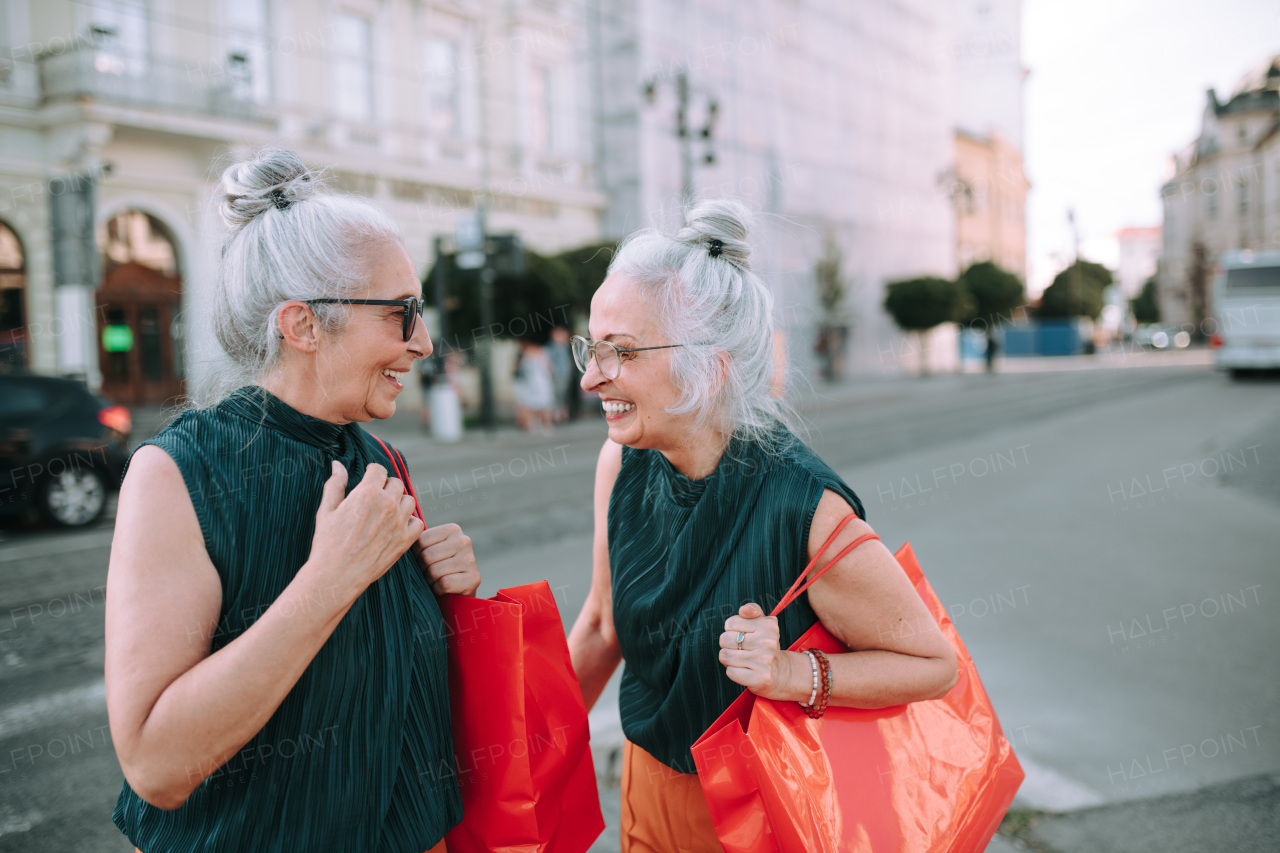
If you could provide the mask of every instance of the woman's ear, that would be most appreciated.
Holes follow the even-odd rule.
[[[284,303],[277,312],[278,335],[284,340],[284,345],[303,352],[316,352],[320,330],[313,313],[305,303],[295,300]]]
[[[716,384],[713,390],[713,396],[718,395],[727,381],[730,368],[730,359],[726,351],[719,349],[713,351],[713,356],[716,366]]]

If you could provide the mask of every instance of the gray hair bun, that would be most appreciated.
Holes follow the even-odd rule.
[[[735,199],[713,199],[699,202],[687,212],[687,225],[676,233],[675,239],[693,246],[700,246],[713,257],[718,257],[737,266],[744,271],[749,270],[750,247],[747,240],[752,219],[749,207]]]
[[[222,176],[223,198],[219,209],[223,220],[232,230],[240,229],[260,215],[287,211],[291,205],[312,195],[317,188],[318,178],[293,151],[276,148],[267,148],[258,152],[252,159],[234,164],[225,170]]]

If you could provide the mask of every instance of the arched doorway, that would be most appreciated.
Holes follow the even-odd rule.
[[[179,321],[182,287],[175,241],[163,222],[141,211],[127,210],[116,215],[99,228],[99,243],[102,253],[103,284],[97,294],[99,358],[103,379],[102,392],[116,402],[135,404],[159,404],[183,393],[182,336]]]
[[[25,296],[26,275],[24,252],[16,234],[6,223],[0,221],[0,371],[22,369],[28,366],[28,338]]]

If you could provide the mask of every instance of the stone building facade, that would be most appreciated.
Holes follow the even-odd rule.
[[[1280,55],[1265,62],[1244,77],[1226,100],[1220,100],[1214,89],[1208,91],[1199,138],[1174,156],[1174,175],[1161,189],[1164,213],[1162,234],[1163,248],[1156,282],[1163,323],[1199,323],[1211,313],[1210,297],[1213,269],[1222,253],[1234,249],[1269,250],[1280,249]]]
[[[917,0],[888,4],[820,0],[802,4],[773,0],[751,3],[689,3],[678,0],[615,0],[595,6],[593,56],[597,66],[599,180],[609,200],[604,220],[605,236],[618,237],[642,226],[679,224],[682,195],[739,197],[757,211],[752,264],[774,291],[778,324],[784,332],[791,365],[804,376],[816,375],[814,340],[823,326],[845,327],[850,368],[857,371],[897,371],[918,357],[914,335],[902,335],[882,308],[887,281],[926,274],[954,275],[955,237],[949,175],[953,160],[952,65],[956,49],[951,4]],[[839,248],[847,290],[841,311],[829,316],[818,305],[815,266],[829,241]]]
[[[131,403],[168,400],[217,348],[207,322],[208,277],[221,231],[212,197],[220,167],[266,144],[289,146],[315,166],[327,167],[336,186],[369,195],[392,212],[421,271],[430,267],[433,236],[453,232],[457,218],[484,201],[492,231],[517,231],[530,247],[551,252],[596,240],[606,202],[595,184],[583,6],[539,0],[493,3],[458,0],[67,0],[0,0],[0,202],[0,279],[5,297],[3,340],[16,341],[25,365],[40,372],[77,375]],[[16,245],[21,267],[10,270],[4,245]],[[103,332],[124,326],[128,335]]]

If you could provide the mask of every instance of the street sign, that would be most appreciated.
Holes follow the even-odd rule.
[[[107,352],[129,352],[133,346],[133,333],[128,325],[110,325],[104,327],[102,331],[102,339],[103,349]]]
[[[459,254],[483,250],[484,244],[484,228],[480,215],[477,211],[464,214],[458,218],[455,225],[455,248]]]

